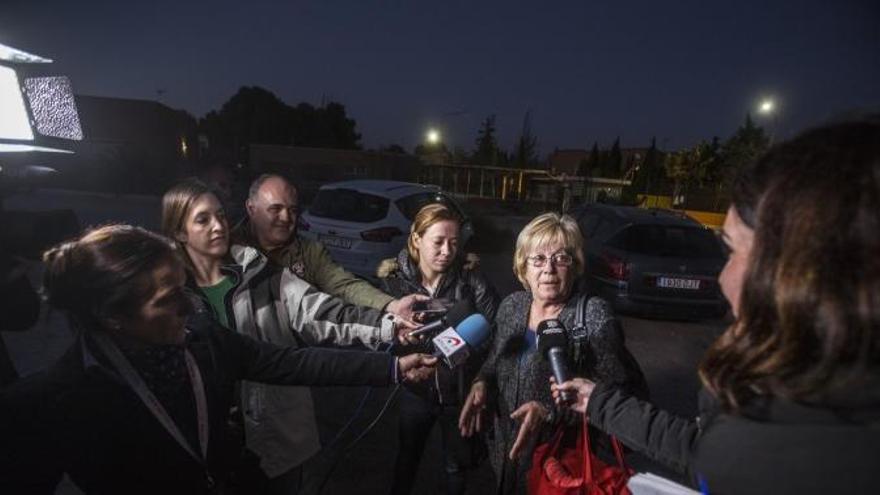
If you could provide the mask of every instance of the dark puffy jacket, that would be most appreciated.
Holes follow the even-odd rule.
[[[385,292],[397,298],[412,294],[423,294],[433,298],[455,300],[470,299],[477,311],[487,318],[491,323],[494,319],[500,299],[488,280],[479,272],[474,256],[469,263],[459,258],[442,278],[435,292],[431,294],[421,285],[421,274],[417,266],[410,257],[406,249],[402,249],[395,260],[387,260],[382,263],[379,274]],[[479,349],[477,354],[470,356],[465,365],[453,371],[444,366],[439,366],[434,380],[408,386],[411,391],[428,400],[447,405],[456,405],[461,404],[485,358],[492,341],[488,339],[483,349]],[[399,347],[398,353],[405,354],[416,351],[431,352],[429,343],[424,346],[409,346]]]
[[[700,415],[694,419],[675,416],[634,397],[610,384],[598,384],[591,396],[588,413],[591,423],[616,436],[625,444],[665,464],[691,476],[693,483],[711,494],[762,494],[877,493],[880,479],[880,379],[875,371],[867,385],[822,402],[813,404],[798,403],[778,398],[754,399],[736,414],[723,411],[713,396],[703,390],[700,396]]]

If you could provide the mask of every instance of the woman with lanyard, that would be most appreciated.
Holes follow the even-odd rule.
[[[420,354],[396,359],[388,354],[314,349],[294,350],[261,343],[218,326],[190,331],[185,326],[189,305],[184,293],[184,270],[173,242],[138,227],[111,225],[88,232],[80,238],[49,250],[43,257],[46,264],[45,286],[50,306],[65,312],[78,338],[65,355],[46,372],[23,379],[0,395],[0,493],[52,493],[63,472],[86,494],[229,493],[226,476],[238,450],[228,445],[225,431],[235,383],[242,379],[279,384],[384,386],[398,381],[428,378],[436,360]]]

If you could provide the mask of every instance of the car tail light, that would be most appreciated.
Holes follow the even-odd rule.
[[[604,253],[602,257],[608,267],[609,275],[614,279],[624,281],[628,280],[630,272],[630,266],[620,257],[610,254]]]
[[[390,242],[396,236],[403,234],[401,230],[395,227],[383,227],[365,231],[360,234],[363,240],[374,242]]]

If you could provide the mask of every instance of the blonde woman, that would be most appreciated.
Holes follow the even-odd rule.
[[[461,220],[457,214],[446,205],[437,203],[424,206],[415,216],[406,246],[395,259],[384,262],[385,273],[381,273],[385,292],[398,298],[413,294],[454,301],[468,300],[475,309],[491,321],[494,317],[499,299],[493,287],[477,268],[473,259],[469,263],[461,254],[459,243]],[[395,494],[410,494],[427,438],[435,422],[440,422],[443,450],[443,482],[447,494],[459,494],[464,493],[466,470],[476,465],[485,450],[479,437],[470,441],[462,438],[457,427],[457,420],[467,389],[482,363],[485,352],[470,358],[466,365],[454,370],[439,366],[434,379],[405,388],[399,400],[400,416],[398,432],[400,443],[391,492]]]
[[[519,233],[512,268],[526,290],[511,294],[501,304],[496,317],[496,333],[490,354],[473,384],[460,416],[459,426],[463,435],[468,436],[484,429],[483,420],[492,420],[495,432],[489,446],[490,457],[496,476],[498,494],[526,494],[526,474],[530,467],[532,450],[541,433],[552,431],[550,427],[559,420],[547,384],[552,373],[549,364],[536,353],[536,329],[543,320],[554,319],[560,320],[569,333],[569,359],[576,374],[618,384],[641,394],[645,391],[644,379],[637,364],[626,348],[620,324],[605,301],[597,297],[587,298],[573,292],[574,283],[584,270],[583,239],[577,224],[570,216],[548,212],[535,218]],[[571,335],[577,321],[576,312],[580,300],[586,339],[578,340]],[[495,406],[491,410],[487,408],[490,402]]]

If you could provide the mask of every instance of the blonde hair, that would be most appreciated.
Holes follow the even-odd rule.
[[[536,248],[560,242],[566,252],[573,257],[572,271],[575,279],[583,273],[585,264],[583,254],[583,237],[577,223],[572,217],[553,212],[549,212],[538,216],[528,223],[518,235],[513,260],[513,269],[514,273],[525,288],[529,289],[525,276],[527,268],[528,256]]]
[[[422,207],[416,215],[413,221],[407,244],[407,248],[410,258],[417,263],[419,262],[419,254],[416,245],[416,237],[421,237],[433,225],[442,221],[453,221],[460,227],[462,222],[460,216],[444,204],[434,203]]]
[[[218,196],[213,189],[201,180],[194,178],[185,179],[173,186],[162,197],[162,208],[161,229],[163,234],[174,242],[182,255],[188,268],[192,268],[192,263],[182,242],[178,239],[179,233],[183,231],[186,218],[192,205],[204,194],[211,194]]]

